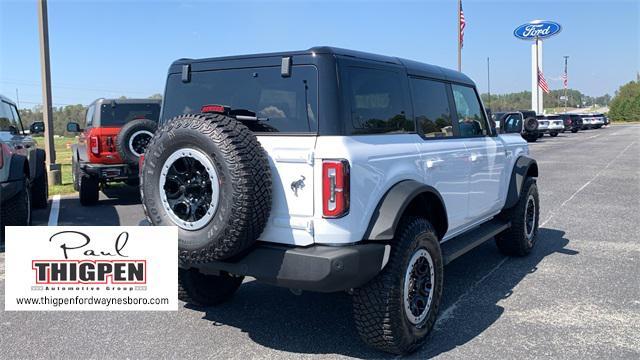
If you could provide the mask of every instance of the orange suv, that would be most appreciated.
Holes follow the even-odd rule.
[[[85,128],[81,129],[80,124],[75,122],[67,123],[67,132],[80,133],[78,144],[72,145],[72,170],[74,189],[79,192],[81,205],[93,205],[98,201],[100,187],[104,188],[108,183],[121,182],[134,186],[139,185],[138,163],[156,129],[160,111],[161,101],[153,99],[105,99],[101,98],[90,104],[86,113]]]

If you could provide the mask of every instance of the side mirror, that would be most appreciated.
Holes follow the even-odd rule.
[[[523,130],[523,126],[524,122],[521,114],[517,113],[512,113],[506,114],[500,119],[500,127],[501,133],[516,133],[520,134]]]
[[[67,125],[67,132],[77,133],[82,131],[79,124],[75,122],[69,122]]]

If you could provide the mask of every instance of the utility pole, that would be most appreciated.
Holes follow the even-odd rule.
[[[46,164],[49,185],[57,185],[61,184],[61,173],[59,164],[56,164],[56,158],[53,134],[53,129],[51,85],[49,50],[48,25],[47,4],[46,0],[38,0],[38,19],[40,43],[41,69],[42,84],[43,106],[43,120],[45,124],[44,134],[45,140]]]
[[[569,56],[564,56],[564,74],[565,76],[564,81],[568,84],[568,60]],[[564,111],[566,112],[568,98],[567,95],[567,91],[568,85],[566,85],[564,87],[564,97],[565,107]]]
[[[19,94],[18,88],[15,89],[16,93],[16,102],[18,110],[20,109]]]
[[[487,57],[487,78],[488,96],[488,107],[491,108],[491,101],[490,82],[490,59],[491,58]]]

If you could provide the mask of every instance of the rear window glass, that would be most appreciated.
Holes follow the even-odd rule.
[[[356,67],[350,67],[348,71],[349,91],[349,102],[351,106],[351,111],[353,134],[407,133],[415,132],[415,125],[413,121],[405,116],[405,94],[402,74],[390,71]]]
[[[414,110],[414,115],[417,121],[419,131],[426,137],[449,137],[454,135],[453,131],[446,85],[442,82],[412,78],[410,81],[411,85]]]
[[[132,120],[141,119],[147,119],[157,121],[159,117],[160,108],[160,104],[135,104],[117,103],[117,101],[114,105],[110,104],[104,104],[101,106],[100,121],[100,126],[122,125]]]
[[[317,132],[317,69],[310,65],[293,66],[290,77],[281,76],[280,67],[271,67],[220,70],[191,73],[191,82],[183,83],[180,74],[169,74],[163,107],[162,122],[179,115],[199,112],[203,105],[212,104],[228,106],[232,110],[245,110],[255,113],[260,120],[242,122],[254,132],[277,132],[302,133]]]

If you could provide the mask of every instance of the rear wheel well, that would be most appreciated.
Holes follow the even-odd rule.
[[[538,177],[538,167],[536,163],[533,163],[527,170],[526,177]]]
[[[28,161],[25,160],[24,164],[23,165],[23,171],[25,178],[30,178],[30,170]]]
[[[445,208],[440,198],[436,194],[429,192],[423,192],[414,197],[405,209],[402,215],[403,217],[410,216],[425,218],[430,222],[436,231],[439,241],[443,238],[448,228],[448,222]]]

